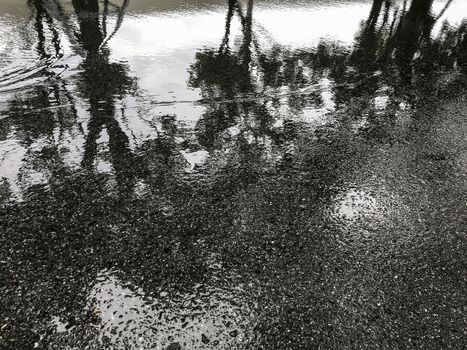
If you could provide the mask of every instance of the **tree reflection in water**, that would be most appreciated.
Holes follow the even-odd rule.
[[[134,88],[134,80],[128,76],[126,67],[118,63],[109,63],[109,57],[110,53],[104,45],[105,37],[99,21],[99,10],[97,1],[81,1],[75,0],[73,4],[78,17],[80,32],[78,40],[86,53],[86,57],[82,64],[84,72],[78,84],[78,89],[89,101],[91,117],[88,126],[88,133],[86,137],[85,151],[82,164],[85,169],[93,166],[96,160],[97,152],[97,140],[102,132],[104,127],[109,137],[109,143],[110,159],[116,175],[116,180],[122,194],[132,191],[134,185],[136,173],[136,165],[133,154],[129,148],[129,140],[116,119],[115,99]]]
[[[413,0],[399,8],[390,0],[375,0],[351,48],[324,41],[311,50],[293,50],[276,45],[264,45],[264,30],[255,32],[254,1],[229,0],[223,38],[218,49],[200,50],[190,68],[189,85],[201,92],[205,112],[192,133],[182,130],[176,116],[164,115],[158,119],[157,137],[132,149],[119,117],[118,101],[124,95],[137,95],[137,81],[124,63],[111,62],[107,41],[116,34],[106,24],[110,3],[105,1],[101,16],[98,1],[72,0],[75,22],[59,22],[68,17],[58,1],[31,0],[40,60],[57,60],[62,54],[59,29],[83,56],[76,79],[76,97],[69,92],[66,81],[50,74],[50,91],[43,85],[9,102],[8,118],[0,120],[2,140],[13,131],[30,156],[27,166],[47,168],[46,186],[25,186],[22,203],[7,200],[10,191],[2,184],[0,270],[8,284],[1,283],[3,316],[16,320],[2,328],[2,339],[15,348],[32,348],[35,343],[44,348],[103,346],[96,325],[112,317],[98,314],[89,305],[88,296],[99,294],[96,286],[126,283],[133,288],[129,294],[148,293],[148,304],[159,310],[156,296],[164,295],[174,305],[187,295],[191,298],[210,296],[206,309],[235,293],[235,303],[245,303],[246,315],[240,331],[251,344],[232,341],[230,348],[286,349],[321,348],[446,348],[457,348],[461,340],[460,269],[462,247],[459,236],[463,214],[455,207],[458,187],[451,185],[463,180],[450,149],[437,154],[423,143],[432,136],[432,125],[450,125],[424,115],[438,100],[447,101],[444,91],[463,93],[467,63],[467,27],[464,21],[457,29],[444,25],[435,33],[436,16],[432,12],[433,1]],[[55,131],[61,134],[80,132],[84,140],[83,156],[78,170],[67,166]],[[95,171],[99,156],[98,139],[106,131],[110,161],[117,185],[115,190],[110,184],[112,175]],[[209,153],[206,162],[186,170],[181,150]],[[140,343],[136,334],[113,335],[114,346],[134,348]],[[88,109],[86,129],[79,126],[77,99],[84,99]],[[141,333],[154,335],[144,322],[158,318],[141,306]],[[189,343],[198,348],[216,348],[215,340],[201,337]],[[70,330],[59,335],[49,321],[58,316]],[[435,201],[447,204],[456,215],[451,227],[442,226],[451,219]],[[230,37],[235,19],[241,26],[240,41]],[[107,282],[95,282],[103,271],[116,271]],[[119,8],[116,29],[121,25],[128,0]],[[169,348],[178,348],[173,335],[181,333],[179,326],[167,340]],[[398,193],[398,181],[407,183],[406,193]],[[425,195],[422,205],[407,196]],[[229,326],[216,324],[216,330],[232,332]],[[51,48],[47,43],[46,27],[52,32]],[[134,298],[130,306],[143,304],[144,298]],[[69,106],[53,110],[53,103]],[[230,311],[245,312],[235,304]],[[346,222],[345,209],[353,215]],[[106,324],[103,329],[122,328]],[[382,206],[386,212],[373,215]],[[177,304],[171,310],[187,309]]]

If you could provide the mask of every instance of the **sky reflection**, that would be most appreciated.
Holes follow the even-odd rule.
[[[464,264],[466,152],[465,128],[467,56],[467,26],[434,25],[429,0],[412,0],[403,14],[386,1],[142,1],[118,2],[74,0],[31,0],[27,9],[7,0],[0,3],[0,66],[0,273],[1,277],[0,344],[14,349],[159,348],[166,350],[197,349],[353,349],[402,348],[408,344],[425,349],[457,349],[461,338]],[[464,14],[465,1],[455,0],[445,15],[454,20]],[[445,2],[437,1],[433,11],[438,13]]]
[[[255,324],[255,312],[250,301],[246,300],[242,290],[224,290],[218,287],[196,284],[192,292],[183,295],[175,294],[171,291],[159,291],[157,295],[149,295],[141,289],[124,283],[117,278],[114,272],[103,270],[98,276],[88,295],[86,309],[89,314],[98,319],[98,336],[92,341],[104,346],[110,343],[113,349],[121,349],[126,348],[139,349],[242,349],[252,344],[252,330]],[[62,345],[68,339],[72,342],[72,334],[80,330],[66,324],[57,317],[52,317],[52,323]],[[92,328],[95,326],[89,323],[88,327]]]

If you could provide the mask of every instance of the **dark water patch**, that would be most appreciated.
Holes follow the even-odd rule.
[[[22,15],[2,16],[1,54],[7,58],[1,69],[3,89],[0,99],[0,348],[89,349],[247,349],[462,348],[466,194],[465,73],[466,26],[458,14],[460,1],[392,1],[250,1],[162,2],[150,5],[139,1],[65,1],[33,0]]]

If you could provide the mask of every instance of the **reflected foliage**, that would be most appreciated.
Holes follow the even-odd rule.
[[[109,62],[109,52],[103,44],[105,39],[99,20],[99,7],[97,1],[73,1],[73,5],[77,14],[80,27],[79,41],[86,53],[86,57],[82,65],[84,72],[78,84],[78,89],[89,101],[91,117],[89,121],[84,156],[82,163],[84,168],[92,167],[96,160],[97,154],[97,141],[104,128],[109,136],[109,144],[110,160],[116,174],[116,180],[122,192],[131,191],[136,174],[134,157],[129,148],[129,140],[116,119],[115,99],[132,90],[135,82],[128,75],[127,68],[121,64]]]
[[[179,122],[176,115],[162,114],[150,120],[156,136],[139,142],[126,126],[124,98],[137,98],[142,93],[126,62],[114,62],[108,43],[122,25],[128,0],[116,8],[115,29],[111,30],[108,21],[110,1],[73,0],[70,15],[59,1],[29,0],[39,60],[54,61],[62,57],[62,34],[80,54],[79,73],[67,80],[50,72],[51,65],[38,74],[47,76],[47,83],[8,100],[7,118],[0,119],[0,142],[15,139],[25,154],[18,176],[20,198],[13,198],[14,184],[0,178],[0,296],[0,344],[17,348],[133,349],[141,345],[140,334],[102,334],[104,313],[91,307],[90,297],[103,271],[111,271],[131,293],[146,301],[142,319],[156,308],[146,297],[168,308],[197,305],[181,318],[177,330],[184,330],[187,318],[207,314],[225,299],[249,321],[233,329],[231,315],[224,315],[222,330],[229,334],[231,349],[348,349],[461,348],[463,265],[463,195],[458,192],[465,178],[465,151],[459,130],[461,112],[467,69],[467,23],[454,27],[438,23],[431,0],[394,1],[374,0],[367,18],[362,24],[351,47],[323,40],[315,48],[295,50],[266,41],[264,29],[255,20],[256,2],[228,0],[219,47],[199,50],[189,69],[188,86],[200,92],[204,113],[191,129]],[[80,164],[67,164],[68,143],[79,145]],[[239,296],[241,305],[227,297],[217,299],[208,291],[213,287]],[[197,333],[199,348],[215,348],[222,345]],[[164,349],[183,349],[173,332]],[[165,309],[157,317],[168,324],[173,321]],[[66,326],[62,333],[52,321],[58,317]],[[206,290],[210,302],[203,305]],[[106,161],[111,170],[101,170]]]

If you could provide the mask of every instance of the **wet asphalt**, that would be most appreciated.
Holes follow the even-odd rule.
[[[326,2],[216,1],[163,2],[150,8],[141,1],[32,1],[26,6],[0,5],[0,104],[0,350],[57,349],[253,349],[464,349],[466,344],[467,110],[467,25],[456,17],[462,4],[415,0],[406,3],[385,1]],[[318,21],[324,13],[342,22],[343,30],[325,26],[299,43],[300,32],[294,33],[293,21]],[[282,22],[275,22],[280,14],[296,14]],[[343,20],[360,13],[360,21]],[[345,42],[347,32],[352,32],[352,41]]]

